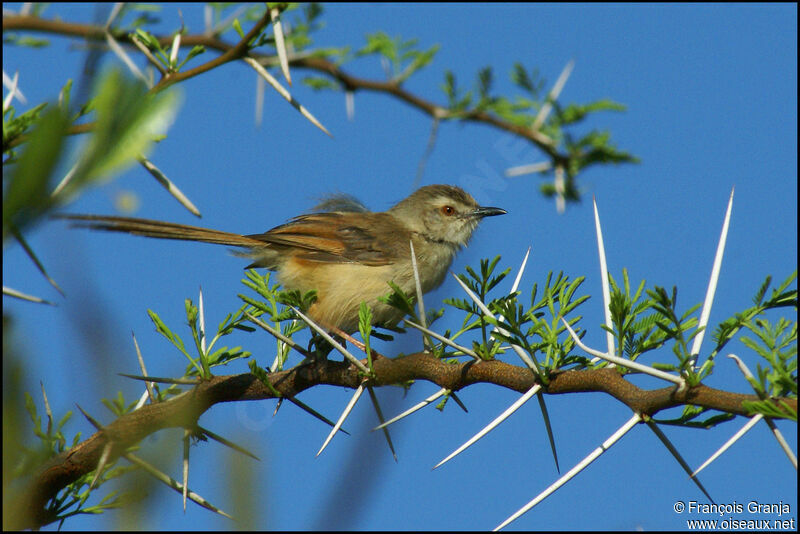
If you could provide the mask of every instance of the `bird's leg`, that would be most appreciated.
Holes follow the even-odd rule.
[[[333,350],[333,346],[321,336],[315,333],[313,333],[308,345],[308,352],[317,360],[325,360],[328,354]]]
[[[354,338],[350,335],[335,327],[330,330],[337,336],[349,341],[356,347],[363,352],[366,353],[366,347],[364,343]],[[373,358],[378,357],[382,357],[384,356],[373,348],[370,348],[370,352]]]
[[[328,354],[333,350],[333,346],[325,339],[315,334],[312,336],[308,349],[310,353],[315,354],[317,358],[323,359],[327,358]],[[347,341],[363,352],[367,352],[365,344],[337,327],[327,327],[330,334],[345,347]],[[370,350],[373,356],[383,356],[373,349]]]
[[[356,347],[364,353],[366,349],[364,343],[360,342],[354,338],[350,335],[338,328],[335,327],[330,330],[337,336],[343,338],[343,340],[348,341]]]

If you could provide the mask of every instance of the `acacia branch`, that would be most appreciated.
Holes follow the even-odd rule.
[[[82,476],[95,470],[106,443],[112,443],[110,462],[151,434],[166,428],[195,428],[197,419],[215,404],[276,398],[276,392],[282,396],[294,396],[309,388],[321,385],[355,388],[366,379],[349,363],[324,360],[315,363],[268,375],[272,388],[268,387],[251,374],[219,376],[203,382],[180,396],[168,401],[149,405],[122,416],[79,444],[49,460],[32,478],[17,510],[27,510],[27,516],[18,518],[17,528],[38,528],[53,521],[46,508],[49,501],[62,489]],[[562,394],[579,392],[601,392],[611,395],[637,413],[650,416],[669,408],[689,404],[739,415],[749,415],[743,405],[744,401],[759,401],[757,396],[724,391],[700,385],[679,392],[676,387],[646,390],[633,385],[616,369],[604,369],[554,372],[543,392],[550,394]],[[367,381],[370,386],[382,386],[417,380],[426,380],[453,391],[457,391],[476,383],[489,383],[524,393],[536,383],[535,376],[527,369],[496,360],[455,364],[447,363],[427,353],[417,353],[392,359],[378,356],[373,363],[375,376]],[[797,400],[791,397],[774,400],[783,402],[796,412]]]
[[[521,137],[531,142],[553,159],[566,162],[568,157],[558,152],[551,141],[538,130],[512,123],[484,111],[475,111],[454,115],[445,108],[403,89],[401,84],[394,80],[383,81],[371,80],[352,76],[335,63],[322,57],[288,57],[291,67],[309,69],[326,75],[338,81],[347,91],[368,90],[387,94],[404,102],[435,119],[457,118],[461,120],[485,124]],[[269,21],[269,15],[265,14],[247,36],[236,45],[220,40],[217,35],[203,34],[193,34],[182,36],[181,47],[191,47],[199,45],[223,53],[219,57],[188,71],[167,74],[152,90],[159,91],[172,84],[200,74],[227,62],[243,57],[252,34],[256,35]],[[24,30],[103,41],[105,29],[100,26],[62,22],[29,15],[3,15],[3,30]],[[132,44],[130,34],[119,30],[109,30],[118,42]],[[278,61],[276,56],[255,53],[251,51],[249,56],[262,61]],[[172,36],[155,37],[164,48],[172,44]]]
[[[235,45],[229,45],[222,55],[195,68],[182,72],[168,73],[151,89],[151,93],[155,93],[163,90],[173,84],[201,74],[228,62],[242,58],[250,51],[250,42],[261,33],[264,28],[272,20],[268,10],[243,38]]]
[[[179,72],[167,72],[149,92],[154,94],[163,90],[175,83],[181,82],[229,62],[242,58],[248,54],[250,41],[257,37],[270,20],[269,14],[267,12],[236,45],[225,44],[213,37],[207,37],[210,41],[206,46],[222,50],[223,54],[190,70]],[[11,15],[3,17],[3,29],[26,29],[69,36],[81,37],[87,40],[104,40],[107,31],[118,41],[132,45],[130,34],[118,31],[106,30],[105,27],[52,21],[33,16],[22,16]],[[94,130],[95,122],[71,125],[64,134],[69,135],[88,133]],[[28,141],[29,135],[20,135],[3,143],[3,152]],[[187,39],[182,39],[183,46],[192,46],[197,37],[207,36],[191,36]],[[162,46],[169,46],[173,39],[169,37],[160,37],[159,41]]]

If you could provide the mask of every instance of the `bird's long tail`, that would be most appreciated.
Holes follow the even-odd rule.
[[[193,241],[243,247],[263,247],[266,243],[242,235],[198,227],[145,219],[113,216],[87,215],[59,214],[52,217],[54,218],[75,221],[72,226],[89,228],[95,230],[99,230],[132,234],[154,238]]]

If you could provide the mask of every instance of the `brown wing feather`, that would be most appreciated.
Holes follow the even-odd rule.
[[[403,239],[406,232],[399,230],[397,223],[392,216],[385,213],[330,212],[304,215],[294,218],[288,223],[274,228],[265,233],[244,236],[278,247],[301,249],[296,257],[310,261],[346,263],[354,262],[372,266],[386,265],[397,261],[397,251],[382,236]]]
[[[155,238],[196,241],[251,248],[256,258],[270,250],[279,255],[292,253],[296,258],[313,262],[356,263],[372,266],[388,265],[398,260],[398,250],[406,249],[395,244],[408,242],[410,235],[389,213],[326,212],[299,216],[262,234],[242,235],[197,227],[137,218],[89,215],[58,215],[54,217],[76,221],[75,225],[100,230],[127,233]],[[275,259],[271,256],[266,256],[252,265],[276,268]]]

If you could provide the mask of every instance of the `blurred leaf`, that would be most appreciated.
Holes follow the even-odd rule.
[[[797,414],[786,402],[780,401],[778,407],[771,400],[764,400],[762,401],[744,401],[742,404],[746,409],[752,413],[760,413],[769,417],[784,418],[797,421]]]
[[[395,282],[388,282],[388,284],[392,290],[392,292],[385,296],[379,297],[378,300],[395,308],[412,317],[416,317],[415,305],[415,298],[406,294]]]
[[[4,147],[20,135],[26,132],[39,118],[42,111],[47,107],[48,103],[43,103],[27,111],[18,117],[14,116],[15,110],[13,106],[8,108],[4,114],[3,131],[3,143]],[[8,162],[4,162],[6,165]]]
[[[55,106],[42,115],[18,161],[5,191],[3,202],[3,236],[5,240],[11,222],[20,230],[50,207],[53,203],[50,194],[50,180],[63,148],[64,138],[69,122],[65,113],[59,108]]]
[[[178,93],[171,91],[157,95],[149,95],[144,85],[139,82],[126,79],[119,70],[112,70],[100,80],[94,102],[97,118],[91,138],[71,182],[63,190],[62,197],[67,198],[83,185],[118,172],[137,161],[138,156],[146,155],[154,138],[165,130],[173,120],[178,104]]]
[[[181,63],[178,64],[177,69],[180,70],[183,66],[185,64],[190,60],[195,57],[205,52],[205,47],[201,45],[195,45],[186,56]]]
[[[485,67],[478,72],[478,91],[481,99],[488,99],[491,88],[492,82],[492,76],[493,78],[491,67]]]
[[[241,27],[241,25],[238,19],[234,19],[232,25],[235,30],[241,39],[245,38],[245,34]]]
[[[727,413],[717,414],[700,421],[693,421],[702,414],[711,410],[692,405],[686,405],[681,417],[673,419],[660,419],[652,418],[658,424],[662,424],[676,426],[708,429],[720,424],[734,419],[737,416]]]
[[[558,111],[558,115],[562,125],[575,123],[584,119],[588,114],[600,111],[624,111],[628,108],[624,105],[607,99],[604,99],[583,105],[575,104],[571,104],[564,108]]]
[[[599,131],[593,130],[582,138],[576,143],[570,146],[568,151],[576,157],[570,163],[575,163],[576,168],[571,170],[571,172],[576,172],[591,165],[601,163],[606,164],[611,163],[615,164],[628,163],[640,163],[639,159],[631,154],[626,152],[618,151],[614,145],[610,143],[610,133],[605,131]]]
[[[356,52],[357,57],[373,54],[379,54],[393,61],[397,60],[398,44],[385,33],[380,31],[366,36],[367,44]]]
[[[157,38],[147,31],[138,28],[135,32],[136,38],[144,44],[148,49],[156,51],[156,56],[160,58],[165,66],[169,63],[167,51],[165,52]]]
[[[523,89],[534,97],[538,99],[541,92],[545,85],[545,80],[540,77],[538,70],[534,69],[529,76],[529,74],[521,63],[517,62],[514,65],[511,75],[512,82]]]
[[[51,43],[48,40],[24,35],[20,36],[21,35],[13,34],[3,34],[3,41],[4,45],[7,44],[35,48],[39,48],[47,46]]]
[[[334,80],[328,78],[307,76],[302,79],[303,83],[314,90],[321,90],[325,89],[336,90],[341,90],[341,84]]]

